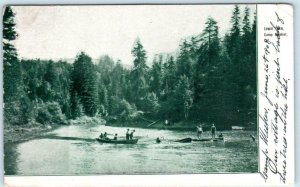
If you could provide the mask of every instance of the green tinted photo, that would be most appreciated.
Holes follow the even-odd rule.
[[[227,5],[137,5],[7,6],[3,10],[3,39],[4,169],[7,176],[57,175],[162,174],[243,173],[258,173],[257,100],[256,5]]]

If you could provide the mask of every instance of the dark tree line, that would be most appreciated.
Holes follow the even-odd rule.
[[[166,119],[172,122],[186,121],[214,123],[220,128],[228,128],[232,125],[245,125],[256,124],[256,21],[250,22],[250,11],[248,7],[244,9],[242,14],[239,6],[235,6],[231,19],[231,27],[224,37],[220,37],[218,24],[211,16],[207,19],[204,30],[193,36],[182,41],[179,46],[179,51],[176,55],[166,54],[159,54],[154,57],[150,68],[147,63],[147,53],[139,39],[135,41],[131,52],[134,58],[133,67],[129,69],[123,67],[120,61],[115,61],[107,55],[101,57],[99,61],[95,63],[84,51],[78,54],[73,64],[62,61],[42,60],[37,59],[29,60],[19,60],[16,49],[12,43],[17,37],[14,20],[14,13],[10,7],[6,7],[3,19],[4,57],[4,108],[6,124],[15,125],[21,125],[36,122],[43,124],[48,123],[63,123],[67,119],[75,119],[83,115],[92,116],[100,116],[111,121],[136,121],[142,118],[151,120]]]

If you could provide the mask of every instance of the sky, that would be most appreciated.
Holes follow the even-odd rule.
[[[149,61],[158,53],[172,53],[176,51],[182,39],[202,32],[205,27],[205,22],[209,16],[215,19],[218,23],[221,37],[230,27],[230,19],[234,5],[165,5],[161,6],[149,5],[112,5],[97,6],[19,6],[13,7],[16,14],[15,20],[17,25],[16,28],[19,36],[15,43],[20,58],[31,59],[37,58],[44,59],[64,59],[75,58],[77,54],[81,51],[85,52],[94,59],[98,59],[103,55],[109,55],[115,60],[120,59],[123,64],[130,66],[133,60],[131,50],[136,39],[139,38],[147,53]],[[255,10],[255,5],[249,5],[251,18]],[[241,12],[243,12],[245,5],[241,6]]]

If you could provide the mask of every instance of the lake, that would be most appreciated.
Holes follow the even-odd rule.
[[[71,125],[69,126],[64,126],[46,134],[45,137],[32,140],[20,143],[7,143],[4,148],[5,156],[5,175],[84,175],[107,174],[159,174],[214,173],[240,173],[247,172],[256,173],[258,170],[258,142],[250,140],[250,135],[257,137],[256,131],[222,131],[226,140],[217,142],[203,142],[181,143],[173,142],[176,140],[189,137],[196,138],[196,132],[185,132],[165,130],[135,128],[135,137],[140,138],[137,144],[132,145],[112,144],[103,144],[94,140],[99,136],[100,132],[106,132],[111,134],[118,133],[120,139],[125,136],[127,127],[96,126],[80,125]],[[156,137],[161,137],[162,141],[159,145],[155,141]],[[204,132],[203,137],[210,137],[210,132]],[[64,137],[73,137],[73,139],[67,139]]]

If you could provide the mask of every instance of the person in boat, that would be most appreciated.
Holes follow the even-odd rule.
[[[219,138],[223,138],[223,134],[222,133],[218,135]]]
[[[116,133],[113,139],[113,140],[117,140],[117,133]]]
[[[126,136],[126,140],[129,140],[130,135],[129,131],[131,130],[129,129],[127,129]]]
[[[158,138],[157,136],[156,143],[160,143],[161,141],[159,137]]]
[[[215,137],[216,132],[216,128],[214,124],[212,124],[211,129],[212,139],[216,138]]]
[[[202,125],[198,125],[200,126],[197,126],[197,135],[198,139],[200,139],[203,132],[203,130]]]
[[[136,130],[132,130],[132,131],[129,136],[129,139],[132,140],[133,139],[133,135],[135,131]]]
[[[105,132],[103,136],[103,139],[109,139],[107,136],[107,132]]]
[[[103,134],[102,132],[99,136],[100,140],[101,139],[103,138]]]
[[[252,135],[250,135],[250,136],[253,142],[254,140],[255,142],[255,137]]]

